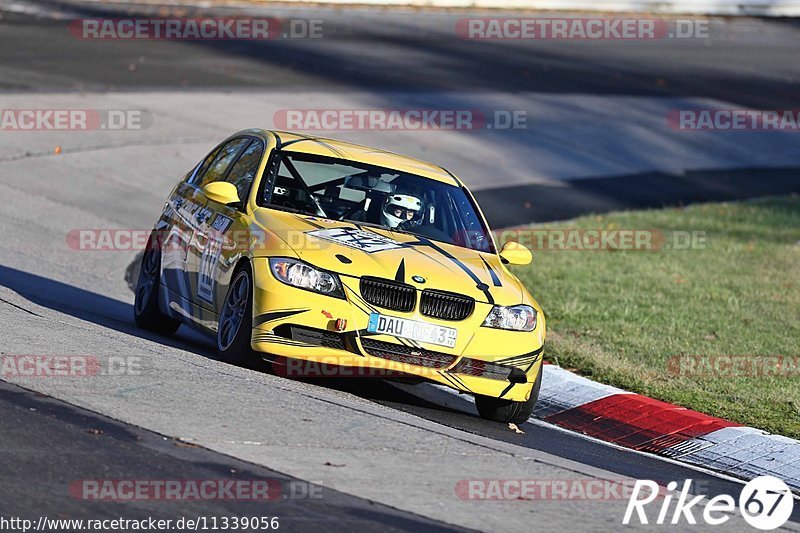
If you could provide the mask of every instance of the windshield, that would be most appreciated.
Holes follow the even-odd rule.
[[[265,178],[260,201],[261,205],[304,214],[377,226],[388,230],[402,232],[483,252],[494,252],[491,238],[471,199],[462,188],[412,174],[351,161],[281,151],[276,156]]]

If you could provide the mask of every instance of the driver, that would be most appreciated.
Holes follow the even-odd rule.
[[[392,228],[397,228],[402,225],[408,225],[415,218],[422,208],[422,203],[420,199],[414,196],[399,194],[395,194],[387,197],[382,208],[381,219],[383,225]]]

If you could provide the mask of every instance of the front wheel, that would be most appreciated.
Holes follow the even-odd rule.
[[[475,395],[475,402],[479,415],[485,419],[503,423],[511,423],[520,424],[526,422],[532,414],[538,398],[541,386],[543,369],[541,366],[528,401],[520,402],[479,395]]]
[[[223,359],[230,364],[252,368],[257,366],[259,358],[251,346],[252,324],[252,297],[253,289],[251,269],[246,265],[237,270],[234,274],[226,296],[218,324],[217,337],[217,347]]]

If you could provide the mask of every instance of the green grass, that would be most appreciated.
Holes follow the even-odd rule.
[[[668,236],[674,231],[705,231],[705,249],[642,251],[535,251],[533,264],[513,269],[544,308],[548,323],[547,359],[593,379],[696,410],[783,435],[800,438],[800,368],[790,376],[700,376],[678,375],[667,366],[671,358],[690,355],[800,356],[800,196],[794,195],[743,202],[695,205],[684,208],[623,212],[584,217],[560,224],[546,224],[545,228],[619,229],[658,229]]]

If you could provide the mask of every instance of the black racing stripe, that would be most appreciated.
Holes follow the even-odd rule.
[[[517,367],[529,364],[530,363],[534,363],[539,360],[539,357],[532,357],[534,358],[529,358],[527,359],[514,361],[513,364],[506,363],[506,364],[500,366],[510,366]]]
[[[501,398],[511,390],[516,383],[511,382],[504,390],[503,390],[499,396],[499,398]]]
[[[488,262],[481,256],[481,259],[489,272],[494,285],[494,286],[499,287],[503,286],[497,274]]]
[[[319,138],[310,136],[303,136],[303,138],[293,140],[288,142],[283,145],[283,149],[287,147],[300,142],[308,141],[315,142],[318,144],[327,148],[332,152],[340,159],[347,159],[347,154]]]
[[[538,360],[539,359],[534,359],[534,360],[516,363],[512,365],[500,365],[503,366],[510,367],[512,368],[521,369],[527,365],[531,365],[535,364]],[[531,366],[527,366],[528,369]]]
[[[378,311],[362,298],[352,289],[343,284],[347,291],[351,293],[354,298],[349,301],[363,312],[370,314],[373,312],[377,312]],[[363,304],[363,308],[359,303]]]
[[[458,390],[460,390],[460,386],[458,382],[452,379],[452,376],[446,373],[447,372],[438,371],[439,374],[449,382],[452,386]]]
[[[534,351],[524,354],[503,359],[492,361],[494,363],[501,364],[510,363],[516,360],[521,359],[525,359],[541,354],[544,349],[544,345],[538,349]]]
[[[356,301],[352,301],[351,303],[355,306],[362,312],[368,314],[372,313],[368,310],[370,309],[365,309],[359,305],[360,304]]]
[[[398,341],[401,345],[414,348],[415,346],[412,345],[410,341],[408,341],[405,339],[400,337],[392,336],[394,339]]]
[[[525,373],[529,372],[536,363],[537,362],[539,358],[538,357],[532,361],[530,365],[526,368]],[[542,353],[544,349],[545,346],[544,343],[540,350],[536,351],[539,353],[537,355]],[[540,368],[540,372],[542,371]]]
[[[283,149],[287,147],[302,141],[310,140],[306,138],[299,138],[301,139],[296,139],[283,144],[282,144],[281,148]]]
[[[312,139],[319,144],[326,147],[334,153],[338,158],[343,159],[348,159],[348,154],[342,150],[330,144],[319,138]]]
[[[466,265],[456,257],[429,240],[421,237],[419,239],[420,243],[430,247],[435,250],[458,266],[478,285],[484,284],[479,277]],[[488,288],[482,291],[484,294],[489,304],[494,304],[494,300]]]
[[[253,319],[253,327],[256,327],[267,322],[295,315],[310,310],[306,308],[305,309],[282,310],[265,313],[258,316]]]
[[[345,332],[341,335],[343,335],[347,341],[346,347],[347,345],[351,349],[346,349],[347,352],[353,353],[362,357],[366,356],[360,351],[356,342],[356,339],[361,336],[367,336],[374,335],[364,330],[356,330],[354,331]]]
[[[358,330],[355,332],[357,336],[361,337],[362,336],[366,336],[366,337],[378,335],[377,333],[371,332],[370,332],[366,329],[360,329],[362,330]]]
[[[534,359],[530,364],[524,371],[527,374],[532,368],[536,363],[538,361],[538,357],[537,359]]]
[[[354,300],[350,302],[361,311],[366,314],[370,314],[373,312],[368,309],[363,308],[357,301]]]
[[[461,387],[462,387],[469,392],[472,392],[463,380],[458,376],[454,374],[448,374],[451,378],[461,385]]]
[[[420,349],[424,349],[418,342],[412,339],[408,339],[399,337],[394,337],[397,339],[402,343],[407,346],[414,348]]]
[[[266,337],[260,337],[253,339],[257,342],[264,342],[285,345],[299,347],[304,347],[315,346],[317,345],[311,345],[298,341],[294,341],[290,339],[272,336],[268,338]]]
[[[439,168],[445,172],[451,177],[452,177],[454,181],[459,185],[457,186],[463,187],[463,185],[457,177],[451,172],[443,167],[439,166]]]
[[[395,281],[402,283],[405,283],[405,271],[404,258],[401,258],[401,261],[398,267],[397,271],[395,275]]]
[[[522,360],[517,360],[510,363],[506,362],[498,366],[511,367],[518,367],[526,365],[532,362],[536,362],[538,360],[538,356],[533,358],[530,358]],[[498,364],[497,362],[493,364]]]
[[[418,240],[416,241],[411,241],[400,243],[404,246],[416,252],[430,260],[433,260],[444,267],[446,268],[450,267],[446,263],[441,261],[437,258],[420,250],[417,246],[426,246],[426,243]]]
[[[300,142],[312,140],[310,141],[314,141],[316,139],[313,137],[305,134],[299,133],[295,133],[295,135],[297,135],[301,138],[293,140],[283,144],[282,145],[281,147],[284,148]]]
[[[299,347],[307,347],[308,345],[302,343],[294,342],[287,342],[286,340],[268,339],[257,339],[256,342],[261,342],[275,344],[290,346]]]
[[[357,337],[364,336],[373,336],[378,334],[370,332],[365,329],[360,330],[355,330],[343,333],[344,336],[350,340],[354,341]]]
[[[510,361],[504,359],[501,364],[507,365],[510,364],[517,364],[523,362],[527,362],[531,360],[538,360],[540,355],[536,354],[537,355],[531,355],[523,357],[516,358]],[[498,363],[498,361],[494,361],[494,363]]]
[[[353,289],[347,288],[351,292],[355,299],[365,306],[368,309],[367,314],[374,313],[379,313],[378,309],[365,300],[357,293]]]

